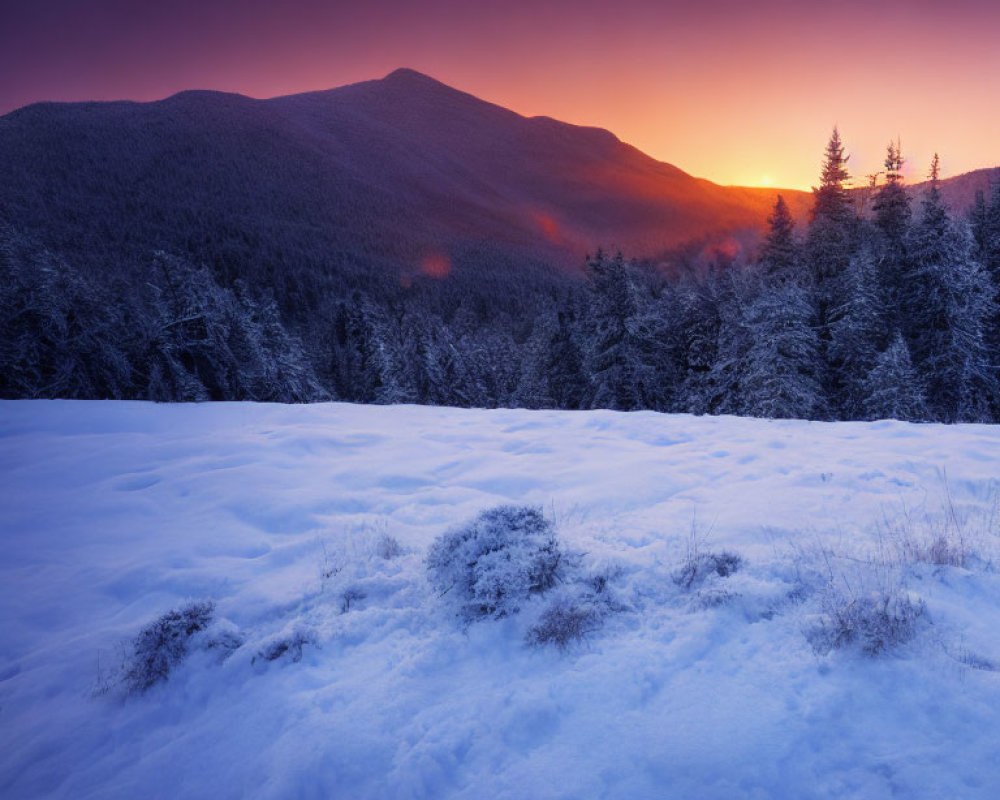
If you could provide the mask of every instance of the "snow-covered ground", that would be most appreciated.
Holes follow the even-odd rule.
[[[207,405],[37,401],[0,403],[0,797],[6,798],[744,798],[994,798],[1000,781],[1000,575],[1000,529],[995,509],[1000,468],[1000,427],[782,422],[642,413],[483,411],[412,407]],[[500,503],[537,504],[555,523],[564,548],[584,554],[554,591],[527,600],[519,615],[465,625],[428,581],[424,557],[435,537]],[[207,599],[216,602],[212,627],[192,636],[187,658],[146,692],[129,691],[121,678],[138,632],[171,609]],[[526,635],[554,594],[570,594],[595,574],[610,576],[604,625],[565,649],[526,644]],[[830,649],[816,633],[838,611],[892,595],[914,611],[904,642],[872,658],[857,641]],[[675,580],[693,551],[742,555],[741,569],[726,578],[712,573],[684,587]],[[942,549],[956,565],[927,563]]]

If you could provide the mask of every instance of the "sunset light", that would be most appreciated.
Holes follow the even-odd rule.
[[[0,0],[0,800],[996,800],[1000,774],[1000,0]]]
[[[908,177],[922,176],[934,151],[942,152],[945,176],[997,164],[995,143],[1000,140],[1000,103],[995,102],[1000,68],[1000,9],[989,0],[956,0],[943,9],[930,0],[904,4],[848,0],[835,6],[780,0],[708,0],[700,3],[629,0],[619,3],[517,0],[500,4],[375,0],[365,3],[306,0],[286,5],[238,0],[132,5],[126,15],[114,0],[47,0],[7,5],[0,28],[0,75],[17,77],[0,84],[0,114],[38,100],[155,99],[189,88],[215,89],[261,97],[323,89],[382,76],[399,67],[410,67],[518,112],[603,127],[652,156],[719,183],[808,189],[817,181],[818,153],[832,125],[838,122],[853,155],[850,168],[858,175],[876,170],[887,140],[901,133],[909,156]]]

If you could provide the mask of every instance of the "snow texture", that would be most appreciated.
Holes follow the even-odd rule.
[[[616,412],[484,411],[401,406],[207,404],[178,406],[119,402],[17,401],[0,403],[0,790],[2,798],[617,798],[993,798],[1000,778],[995,732],[1000,729],[1000,589],[996,503],[1000,461],[1000,427],[879,422],[834,424]],[[431,544],[499,506],[542,508],[564,555],[555,586],[521,596],[518,614],[463,623],[450,596],[435,590],[426,563]],[[156,680],[129,682],[138,652],[151,654]]]

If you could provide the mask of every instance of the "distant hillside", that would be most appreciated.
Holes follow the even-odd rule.
[[[274,278],[306,269],[347,279],[425,273],[440,275],[471,262],[577,267],[585,253],[602,247],[651,258],[686,241],[715,239],[762,225],[775,199],[775,190],[717,186],[645,155],[604,130],[574,126],[543,117],[526,118],[409,70],[398,70],[385,78],[326,91],[262,100],[215,92],[189,91],[152,103],[117,102],[31,105],[0,118],[0,217],[86,269],[129,268],[159,247],[207,264],[224,277]],[[809,194],[789,191],[784,194],[798,214],[808,206]]]
[[[982,191],[988,202],[994,185],[1000,183],[1000,167],[996,167],[977,170],[940,181],[940,189],[945,203],[957,213],[963,213],[974,204],[976,191]],[[914,194],[918,195],[927,184],[921,183],[914,186]]]

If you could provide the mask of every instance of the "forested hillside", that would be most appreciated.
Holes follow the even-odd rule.
[[[510,169],[523,177],[561,154],[577,167],[607,148],[638,165],[645,158],[607,133],[526,119],[411,73],[316,95],[254,101],[214,93],[186,93],[159,104],[32,107],[0,119],[0,137],[20,143],[27,160],[3,159],[6,180],[0,221],[0,397],[135,398],[165,400],[336,400],[490,407],[650,409],[813,419],[996,420],[1000,416],[1000,189],[975,194],[972,209],[948,208],[934,162],[930,180],[914,189],[903,186],[901,152],[890,144],[885,162],[885,181],[862,194],[850,189],[843,144],[835,132],[805,221],[780,196],[772,209],[761,247],[676,250],[667,270],[661,260],[632,260],[600,250],[580,262],[584,271],[562,269],[543,254],[489,226],[460,245],[448,238],[452,250],[426,251],[427,219],[452,230],[450,236],[483,210],[483,197],[505,185],[502,141],[467,147],[462,157],[484,169],[468,175],[449,174],[436,200],[411,194],[430,185],[418,174],[444,162],[446,151],[484,117],[496,128],[531,133],[526,149],[510,152]],[[425,148],[401,175],[390,169],[374,184],[372,156],[363,166],[348,158],[333,172],[321,169],[332,151],[358,152],[341,135],[324,137],[330,109],[364,108],[371,119],[363,132],[407,134]],[[645,211],[612,201],[623,184],[614,174],[594,180],[610,192],[594,207],[596,194],[568,201],[566,214],[642,222]],[[386,104],[416,84],[448,120],[441,142],[433,143],[425,109]],[[94,115],[120,115],[121,129],[107,152]],[[708,209],[691,200],[677,203],[696,238]],[[568,177],[558,166],[537,181],[540,195],[553,192]],[[697,185],[714,189],[664,164],[674,187]],[[287,160],[275,141],[293,141],[303,158]],[[547,230],[557,251],[562,228],[553,217]],[[222,178],[211,186],[199,183],[198,169]],[[970,181],[950,184],[953,196],[968,194]],[[153,115],[136,128],[135,108]],[[45,162],[41,180],[25,166]],[[59,125],[90,133],[73,139]],[[514,157],[541,147],[524,165]]]

